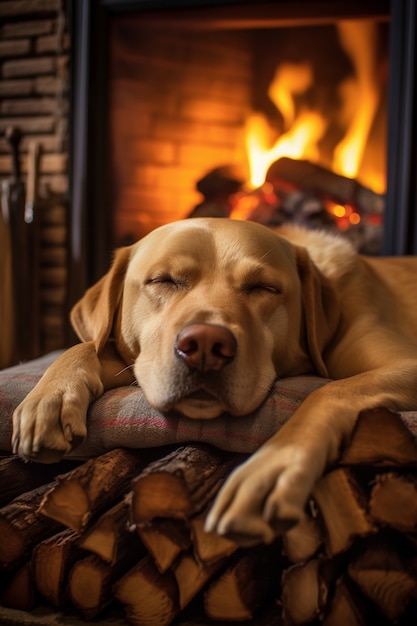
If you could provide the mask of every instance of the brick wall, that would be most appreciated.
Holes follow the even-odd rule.
[[[160,28],[147,24],[143,17],[121,16],[114,20],[111,41],[110,85],[111,137],[110,166],[114,184],[113,206],[115,213],[115,244],[142,236],[159,225],[185,217],[202,198],[195,189],[196,181],[212,168],[230,164],[245,168],[246,158],[244,139],[245,122],[251,107],[252,61],[247,31],[220,31],[210,30],[184,31],[174,28]]]
[[[40,226],[40,309],[39,348],[42,353],[61,347],[65,344],[67,313],[66,309],[67,287],[67,232],[68,152],[68,40],[66,25],[64,0],[1,0],[0,5],[0,179],[8,180],[12,172],[12,161],[10,147],[5,137],[5,130],[10,127],[16,127],[21,131],[20,162],[23,182],[26,178],[28,147],[31,141],[38,141],[40,148],[37,212]]]

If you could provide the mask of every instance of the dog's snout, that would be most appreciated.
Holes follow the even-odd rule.
[[[232,361],[236,353],[237,343],[233,334],[224,326],[205,323],[198,323],[188,325],[183,327],[178,334],[175,347],[176,354],[184,361],[190,369],[196,369],[202,372],[212,370],[220,370],[223,366]]]

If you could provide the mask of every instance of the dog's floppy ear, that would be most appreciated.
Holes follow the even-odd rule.
[[[107,274],[85,292],[83,297],[74,305],[70,315],[72,325],[78,336],[83,342],[95,341],[97,353],[101,350],[109,338],[111,334],[116,313],[123,291],[124,279],[131,252],[131,247],[120,248],[116,253],[111,267]]]
[[[335,290],[328,279],[323,275],[311,259],[306,249],[297,246],[296,251],[298,270],[301,283],[307,346],[310,357],[318,374],[324,377],[329,377],[328,371],[323,359],[324,352],[335,333],[340,319],[341,310],[340,303]]]

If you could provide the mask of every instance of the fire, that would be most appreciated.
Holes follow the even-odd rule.
[[[335,149],[334,154],[333,168],[336,172],[352,178],[357,177],[366,144],[379,102],[379,86],[376,78],[378,74],[375,60],[376,38],[375,24],[371,21],[344,21],[338,23],[339,40],[342,46],[350,57],[354,66],[356,78],[352,90],[352,85],[343,85],[342,89],[345,96],[345,107],[350,108],[356,107],[344,138]]]
[[[272,147],[268,146],[269,127],[262,115],[252,115],[247,124],[247,149],[250,161],[251,183],[254,188],[261,186],[265,180],[265,175],[269,165],[278,159],[285,156],[293,158],[308,158],[315,162],[318,156],[317,143],[322,136],[326,126],[325,120],[318,113],[306,111],[300,114],[288,131],[282,134]]]
[[[272,130],[268,121],[261,113],[254,113],[249,117],[246,127],[246,146],[249,164],[251,184],[255,189],[264,183],[267,168],[280,157],[301,158],[320,163],[319,143],[326,133],[329,123],[319,111],[296,106],[296,101],[313,86],[314,80],[312,66],[308,63],[284,63],[278,67],[268,91],[269,98],[274,103],[282,118],[282,133],[271,141]],[[340,44],[350,58],[356,75],[341,86],[340,91],[343,103],[340,113],[340,121],[345,127],[344,137],[334,149],[331,167],[335,172],[354,179],[360,173],[364,152],[379,103],[379,90],[376,56],[376,26],[371,20],[339,21],[338,28]],[[378,193],[383,193],[385,185],[384,172],[378,178],[374,174],[372,179],[366,180],[360,179],[362,183]]]

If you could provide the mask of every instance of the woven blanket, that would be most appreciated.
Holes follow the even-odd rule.
[[[297,376],[277,381],[269,396],[255,412],[242,417],[236,417],[225,414],[211,420],[192,420],[177,413],[163,414],[152,408],[147,402],[141,389],[135,386],[123,387],[108,391],[90,406],[88,413],[88,435],[84,442],[68,456],[74,458],[87,459],[118,447],[137,448],[154,447],[191,442],[203,442],[231,452],[252,453],[281,427],[310,393],[329,382],[329,380],[313,376]],[[0,371],[0,450],[10,451],[13,411],[38,381],[49,364],[58,357],[59,351],[40,358]],[[417,438],[417,411],[401,413],[402,419]]]

